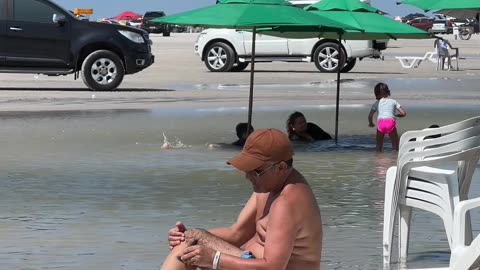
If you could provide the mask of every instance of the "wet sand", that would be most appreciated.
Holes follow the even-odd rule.
[[[56,77],[10,74],[0,74],[0,111],[87,110],[118,109],[189,108],[247,106],[249,70],[238,73],[210,73],[192,50],[197,34],[172,34],[171,38],[153,35],[153,51],[156,56],[156,63],[142,72],[126,77],[119,90],[115,92],[93,92],[88,90],[81,80],[74,81],[72,76]],[[403,69],[395,56],[421,56],[427,51],[433,51],[433,40],[391,40],[388,48],[383,54],[386,60],[366,59],[358,62],[355,68],[350,72],[342,75],[342,104],[368,104],[372,102],[372,86],[379,81],[387,81],[395,85],[392,91],[395,98],[405,101],[420,104],[426,101],[441,104],[478,104],[478,86],[480,71],[480,36],[473,36],[469,41],[455,40],[449,35],[452,45],[460,48],[460,55],[465,58],[460,60],[460,71],[436,71],[434,63],[426,61],[415,69]],[[255,86],[255,106],[315,105],[332,104],[335,98],[335,86],[336,74],[319,73],[313,63],[276,63],[260,63],[256,65]]]

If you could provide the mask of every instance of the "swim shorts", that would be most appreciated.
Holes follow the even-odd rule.
[[[391,118],[388,118],[384,119],[378,119],[377,124],[377,130],[381,133],[387,135],[391,133],[395,128],[396,127],[396,123],[395,119]]]
[[[249,251],[245,251],[241,256],[240,258],[245,259],[253,259],[257,258],[253,255],[253,253]]]

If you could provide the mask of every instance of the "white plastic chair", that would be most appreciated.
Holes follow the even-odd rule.
[[[411,142],[412,139],[421,140],[425,137],[440,134],[444,135],[459,131],[468,128],[480,125],[480,116],[476,116],[465,120],[448,125],[443,126],[436,128],[429,128],[421,130],[411,131],[407,131],[401,136],[399,145],[401,149],[402,145],[408,142]],[[401,151],[399,151],[399,155],[401,155]]]
[[[451,245],[451,223],[453,212],[453,207],[460,200],[467,199],[469,187],[478,159],[458,162],[456,170],[448,170],[425,166],[417,164],[411,168],[412,161],[422,162],[426,158],[430,160],[435,156],[436,164],[441,165],[439,157],[480,145],[480,139],[473,137],[480,135],[480,116],[457,123],[439,128],[408,132],[403,135],[400,141],[400,149],[397,164],[400,170],[393,166],[387,170],[384,221],[383,253],[385,265],[391,262],[391,245],[393,237],[393,230],[395,219],[395,215],[398,209],[401,218],[399,222],[399,253],[400,261],[406,261],[408,250],[408,244],[411,208],[414,207],[433,212],[441,217],[444,221],[449,241]],[[442,137],[421,141],[425,137],[442,133]],[[471,239],[471,229],[468,225],[467,232],[467,239]],[[413,137],[417,141],[410,141]],[[421,199],[415,201],[411,198]]]
[[[458,183],[459,173],[456,172],[462,170],[448,170],[438,169],[439,166],[449,165],[453,162],[467,163],[469,169],[474,168],[480,157],[463,154],[471,150],[461,151],[457,151],[452,154],[439,156],[447,152],[452,153],[453,149],[457,149],[463,144],[465,148],[469,148],[480,145],[480,136],[475,137],[446,146],[423,151],[427,153],[424,160],[410,160],[403,165],[398,173],[395,167],[391,167],[387,172],[384,224],[384,264],[390,263],[391,250],[391,246],[393,235],[393,228],[395,215],[398,211],[399,217],[399,257],[400,263],[405,263],[408,252],[408,245],[410,226],[410,221],[412,208],[416,208],[431,212],[439,216],[443,220],[448,240],[452,248],[453,216],[453,210],[455,206],[460,200]],[[401,174],[399,196],[395,195],[395,180],[398,174]],[[468,236],[471,238],[471,227],[467,226],[465,230]],[[468,172],[470,180],[474,172]],[[417,152],[412,152],[412,154],[420,154]]]
[[[451,254],[449,265],[449,267],[443,268],[438,268],[416,269],[417,270],[461,270],[474,269],[479,267],[480,259],[480,234],[468,245],[465,244],[465,231],[468,214],[467,212],[474,208],[480,207],[480,198],[473,199],[462,201],[455,206],[453,218],[453,226]]]
[[[416,168],[412,168],[411,172],[404,173],[397,171],[397,167],[392,167],[387,171],[384,220],[384,263],[389,264],[391,256],[391,245],[393,237],[394,218],[398,207],[403,217],[401,220],[400,228],[404,228],[399,232],[400,257],[400,261],[406,260],[408,237],[408,229],[410,222],[410,212],[411,208],[402,206],[405,202],[398,202],[407,195],[405,190],[411,189],[428,190],[428,194],[424,200],[429,202],[437,197],[430,196],[432,193],[446,201],[448,207],[458,202],[457,197],[461,200],[466,199],[473,174],[475,170],[475,166],[478,160],[467,161],[459,162],[455,170],[444,170],[424,166]],[[424,160],[430,156],[434,155],[438,157],[468,148],[480,145],[480,141],[479,136],[458,142],[459,139],[471,137],[470,135],[479,135],[480,127],[475,127],[435,139],[423,141],[410,142],[411,149],[423,149],[427,144],[434,145],[438,147],[422,151],[408,152],[399,157],[398,165],[402,169],[407,162]],[[435,184],[429,186],[430,179],[443,179],[441,185]],[[418,191],[410,191],[407,196],[414,197],[418,196]],[[442,217],[444,216],[434,209],[431,211]],[[448,142],[457,142],[449,146]],[[449,227],[450,222],[445,222],[446,226]],[[445,217],[452,216],[448,213]],[[447,229],[447,235],[451,231]],[[435,205],[440,205],[438,201]],[[456,182],[452,184],[449,182]],[[422,209],[425,207],[418,207]]]

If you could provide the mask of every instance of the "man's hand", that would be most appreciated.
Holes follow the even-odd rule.
[[[369,127],[373,127],[372,128],[376,126],[372,123],[369,123]]]
[[[215,255],[215,251],[214,250],[202,245],[196,245],[185,248],[181,257],[181,261],[188,265],[194,265],[201,268],[211,268],[212,266]]]
[[[179,220],[176,224],[175,228],[171,228],[173,229],[169,230],[168,237],[169,245],[171,251],[175,246],[176,246],[180,244],[181,242],[185,241],[185,237],[184,233],[186,230],[185,226]]]

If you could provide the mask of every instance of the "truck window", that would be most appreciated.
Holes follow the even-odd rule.
[[[53,24],[53,14],[63,15],[63,13],[56,10],[50,6],[42,2],[35,0],[14,0],[14,21],[21,22],[29,22],[40,23]]]
[[[165,13],[163,12],[148,12],[143,16],[146,18],[157,18],[165,16]]]
[[[6,20],[6,16],[7,10],[6,4],[7,0],[0,0],[0,20]]]

